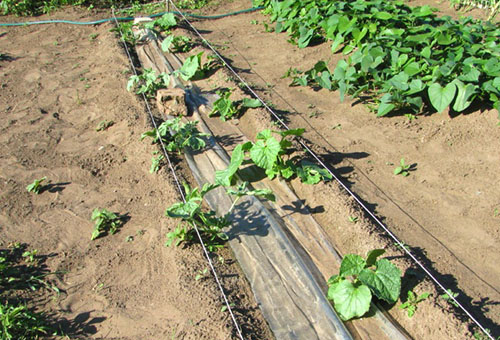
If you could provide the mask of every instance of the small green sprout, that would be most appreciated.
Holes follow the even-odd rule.
[[[32,192],[36,194],[39,194],[41,191],[43,187],[41,184],[41,183],[47,179],[45,176],[44,177],[40,179],[36,179],[30,184],[26,187],[26,188],[28,192]]]
[[[397,175],[401,175],[405,177],[409,175],[409,171],[411,166],[406,164],[404,158],[401,158],[400,162],[400,166],[399,166],[394,169],[394,174]]]
[[[417,295],[411,291],[408,291],[408,296],[407,301],[400,305],[399,308],[407,310],[408,317],[412,317],[415,313],[417,309],[417,304],[425,300],[430,296],[430,292],[425,292],[420,295]]]
[[[91,236],[91,240],[95,240],[97,238],[103,233],[107,231],[111,234],[114,234],[120,226],[121,224],[120,218],[115,213],[111,212],[106,209],[99,209],[97,208],[93,210],[91,220],[95,221],[95,226]]]

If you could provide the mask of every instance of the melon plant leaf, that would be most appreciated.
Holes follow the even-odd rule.
[[[307,47],[314,34],[314,30],[312,29],[306,30],[308,29],[304,26],[301,26],[299,29],[300,37],[298,41],[298,46],[299,48],[303,48]]]
[[[366,262],[361,256],[354,254],[347,254],[343,259],[340,268],[339,275],[343,277],[357,275],[366,267]]]
[[[261,107],[262,105],[261,101],[257,99],[254,99],[244,98],[242,102],[242,106],[248,108],[254,108]]]
[[[199,54],[188,57],[184,62],[182,66],[179,71],[180,77],[186,81],[191,79],[196,73],[200,67],[201,65],[201,57],[203,53],[204,52],[200,52]]]
[[[370,267],[374,265],[376,262],[376,260],[377,258],[385,253],[385,250],[383,249],[376,249],[369,251],[366,258],[366,267]]]
[[[331,174],[325,169],[313,163],[306,161],[302,161],[300,166],[296,169],[298,177],[300,178],[303,183],[310,184],[316,184],[323,180],[331,180],[332,178]]]
[[[371,289],[377,297],[386,301],[389,303],[395,303],[399,297],[401,286],[401,271],[387,259],[382,259],[375,262],[376,271],[366,268],[360,272],[358,277],[360,281]]]
[[[392,16],[390,13],[386,12],[378,12],[373,16],[377,19],[382,20],[387,20],[393,17]]]
[[[470,83],[466,85],[457,79],[454,81],[458,91],[453,107],[456,112],[460,112],[464,110],[472,104],[472,100],[478,86]]]
[[[454,83],[450,83],[443,88],[440,84],[434,83],[428,87],[428,92],[429,98],[432,105],[439,113],[443,112],[452,102],[456,92],[456,87]]]
[[[343,320],[348,320],[355,317],[361,317],[370,309],[371,294],[370,289],[364,285],[354,284],[347,280],[342,280],[341,282],[331,285],[328,291],[328,298],[333,300],[335,309]]]
[[[277,160],[278,155],[281,150],[280,143],[273,137],[269,135],[267,138],[257,140],[250,150],[250,156],[254,163],[259,167],[263,168],[267,171],[272,169]]]
[[[172,43],[174,39],[174,35],[170,35],[164,39],[161,44],[161,47],[162,51],[167,52],[172,44]]]
[[[241,165],[243,161],[244,157],[243,145],[241,143],[235,147],[231,156],[231,160],[229,166],[224,170],[220,170],[216,171],[215,178],[215,182],[221,185],[226,187],[231,185],[231,183],[233,176]]]
[[[179,202],[175,203],[167,209],[165,214],[170,217],[174,218],[178,218],[187,219],[191,218],[197,213],[200,208],[200,204],[193,200],[183,203],[185,202]]]
[[[326,70],[322,72],[321,76],[317,77],[316,80],[321,87],[330,90],[332,89],[332,85],[330,77],[330,73]]]
[[[158,19],[154,21],[154,23],[161,27],[164,30],[166,30],[177,25],[176,18],[175,20],[175,15],[172,13],[167,13]]]

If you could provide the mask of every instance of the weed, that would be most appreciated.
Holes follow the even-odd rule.
[[[114,213],[106,209],[94,208],[91,218],[92,221],[95,221],[95,226],[91,236],[91,240],[94,240],[101,236],[103,233],[108,232],[111,234],[115,233],[121,225],[122,223],[119,217]]]
[[[343,320],[347,320],[357,317],[363,316],[369,309],[373,294],[379,298],[391,304],[396,302],[400,294],[401,282],[401,271],[387,259],[383,259],[377,260],[377,258],[385,252],[383,249],[376,249],[368,252],[366,259],[354,254],[349,254],[344,257],[341,264],[339,274],[332,276],[328,281],[328,299],[333,301],[335,309]]]
[[[357,222],[359,218],[354,216],[350,216],[348,217],[349,221],[349,222],[354,223],[356,223]]]
[[[96,131],[98,132],[107,130],[110,127],[114,125],[114,121],[110,120],[112,121],[102,120],[104,121],[99,122],[98,126],[97,124]]]
[[[208,268],[204,268],[203,270],[198,270],[198,274],[195,277],[195,281],[198,281],[208,273]]]
[[[221,308],[221,312],[225,312],[228,308],[227,305],[223,305]],[[233,303],[229,303],[229,305],[231,308],[235,307],[235,304]]]
[[[39,194],[41,191],[43,187],[41,183],[47,179],[45,176],[44,177],[40,179],[36,179],[30,184],[26,187],[26,189],[28,192],[32,192],[36,194]]]
[[[135,238],[131,235],[128,235],[127,237],[126,235],[125,242],[129,242],[128,243],[133,241],[134,239]]]
[[[25,340],[32,339],[37,339],[42,335],[49,333],[49,328],[46,324],[45,317],[41,314],[30,311],[26,305],[18,304],[0,303],[0,321],[2,329],[2,339],[10,340],[11,339]]]
[[[89,35],[89,40],[92,41],[96,40],[99,35],[98,33],[93,33]]]
[[[341,124],[337,124],[331,127],[332,131],[334,129],[340,129],[338,130],[342,129],[342,128]]]
[[[402,303],[399,307],[400,309],[404,309],[408,311],[407,312],[408,317],[412,317],[415,313],[418,307],[417,308],[418,303],[422,302],[430,296],[430,293],[426,292],[422,293],[421,295],[417,295],[411,291],[408,291],[407,300],[406,302]]]
[[[26,251],[22,253],[22,257],[26,259],[24,260],[29,263],[33,263],[35,260],[35,256],[37,255],[38,251],[39,250],[35,249],[31,251]]]

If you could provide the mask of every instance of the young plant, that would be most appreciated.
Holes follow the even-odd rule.
[[[2,330],[2,339],[8,340],[13,339],[23,340],[34,339],[45,336],[50,330],[43,315],[40,313],[36,313],[29,310],[27,306],[20,304],[12,304],[0,302],[0,326]]]
[[[29,263],[31,263],[35,261],[35,256],[37,255],[38,251],[39,250],[35,249],[31,251],[26,251],[22,253],[22,257],[26,259],[24,260]]]
[[[122,223],[119,217],[115,213],[111,212],[106,209],[102,209],[94,208],[91,218],[92,221],[95,221],[95,226],[91,236],[91,240],[94,240],[101,236],[104,233],[108,232],[113,235],[118,229]]]
[[[130,91],[135,88],[136,89],[135,93],[140,94],[144,94],[150,98],[154,97],[158,89],[167,88],[170,82],[170,75],[163,73],[157,75],[153,69],[145,69],[141,75],[132,75],[129,79],[127,86],[127,90]]]
[[[41,191],[43,187],[41,183],[47,179],[45,176],[44,177],[40,179],[36,179],[30,184],[26,187],[26,188],[28,192],[32,192],[36,194],[39,194]]]
[[[158,172],[158,171],[160,168],[162,161],[164,160],[164,156],[163,155],[159,155],[156,157],[152,156],[152,162],[149,173],[150,172],[152,174]]]
[[[238,111],[234,104],[232,100],[229,99],[233,91],[229,90],[224,92],[218,91],[219,98],[213,103],[212,110],[209,114],[210,117],[218,114],[223,122],[230,119],[238,113]]]
[[[98,126],[96,127],[96,131],[98,132],[107,130],[110,127],[114,125],[114,121],[110,120],[112,121],[102,120],[104,121],[99,122]]]
[[[194,47],[192,39],[186,36],[179,36],[169,35],[161,42],[161,47],[164,52],[168,52],[170,50],[175,53],[175,52],[179,52],[183,53],[188,52]]]
[[[415,313],[418,308],[417,305],[421,302],[427,299],[430,295],[430,294],[431,293],[425,292],[420,295],[418,295],[412,292],[413,291],[408,291],[407,300],[406,302],[402,303],[399,307],[400,309],[404,309],[408,311],[407,312],[408,317],[412,317]]]
[[[399,297],[401,286],[401,271],[387,259],[383,259],[377,260],[377,258],[385,252],[383,249],[376,249],[368,252],[366,259],[354,254],[349,254],[344,257],[341,264],[339,274],[332,276],[328,281],[328,299],[333,301],[335,309],[343,320],[347,320],[357,317],[361,317],[369,310],[371,301],[373,295],[391,304],[395,303]]]
[[[164,122],[158,126],[158,132],[154,129],[146,132],[141,135],[141,140],[147,137],[153,138],[153,143],[159,143],[158,134],[166,144],[167,143],[166,149],[168,151],[181,153],[183,149],[187,147],[195,151],[203,149],[207,144],[203,138],[211,135],[202,133],[196,128],[198,121],[191,121],[183,124],[180,117],[177,118],[171,119]]]
[[[210,191],[219,186],[212,184],[205,184],[201,190],[198,188],[192,188],[186,183],[184,183],[185,195],[185,202],[178,202],[167,208],[165,215],[172,218],[178,218],[182,220],[183,224],[178,226],[174,231],[167,234],[166,246],[170,246],[175,241],[176,246],[185,241],[190,241],[194,239],[195,233],[194,226],[196,226],[200,233],[202,238],[207,243],[207,247],[211,252],[223,246],[223,244],[228,238],[222,229],[229,224],[225,217],[217,217],[215,211],[211,210],[207,212],[203,211],[201,204],[205,195]]]
[[[239,199],[245,196],[251,196],[262,197],[273,202],[274,202],[276,198],[272,190],[268,189],[262,189],[248,190],[248,182],[243,182],[235,188],[236,190],[230,188],[226,189],[226,194],[237,197],[233,202],[229,210],[226,215],[229,216]]]
[[[411,166],[406,164],[404,158],[401,158],[400,162],[400,166],[396,167],[394,170],[394,174],[397,175],[401,175],[405,177],[409,175],[409,171],[411,167]]]
[[[453,306],[458,307],[458,305],[451,297],[455,298],[460,294],[454,292],[450,289],[447,289],[446,293],[440,295],[440,298],[452,304]]]

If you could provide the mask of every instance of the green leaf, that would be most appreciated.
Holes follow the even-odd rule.
[[[199,202],[198,204],[195,200],[191,200],[185,203],[181,202],[175,203],[166,210],[165,215],[169,217],[176,218],[189,219],[193,217],[201,208]]]
[[[245,107],[250,108],[254,108],[261,107],[262,105],[261,101],[258,99],[254,99],[244,98],[242,102],[242,106]]]
[[[250,156],[253,161],[257,166],[267,170],[272,170],[273,167],[277,160],[278,155],[281,149],[280,143],[273,137],[269,135],[264,140],[259,138],[250,150]]]
[[[461,112],[471,105],[473,97],[476,91],[479,87],[476,85],[470,83],[466,85],[459,80],[455,78],[454,82],[458,90],[458,92],[454,102],[453,109],[457,112]]]
[[[345,255],[342,261],[340,268],[339,275],[343,277],[355,275],[359,275],[360,272],[364,269],[366,265],[366,261],[360,256],[355,254],[349,254]]]
[[[174,36],[172,35],[170,35],[164,39],[161,44],[161,47],[162,51],[167,52],[172,44],[173,40],[174,40]]]
[[[231,160],[229,166],[224,170],[220,170],[216,171],[215,178],[215,182],[225,187],[230,187],[233,176],[237,171],[243,162],[244,156],[243,146],[244,145],[240,144],[235,147],[231,156]]]
[[[329,72],[326,70],[322,72],[321,76],[316,78],[316,80],[321,87],[330,90],[332,89],[332,85],[330,77],[330,72]]]
[[[177,24],[175,17],[176,16],[172,13],[167,13],[155,21],[163,30],[176,26]]]
[[[392,14],[391,14],[387,12],[381,11],[376,13],[375,12],[374,18],[381,20],[387,20],[392,18]]]
[[[312,29],[307,30],[307,27],[303,26],[302,25],[299,29],[300,37],[298,41],[298,46],[299,48],[303,48],[307,47],[314,34],[314,30]]]
[[[191,79],[196,73],[201,65],[201,57],[203,53],[204,52],[200,52],[199,54],[188,57],[184,62],[182,66],[179,71],[181,78],[185,80],[186,81]]]
[[[369,288],[364,285],[356,285],[347,280],[344,280],[336,284],[331,285],[328,291],[328,298],[334,302],[335,309],[343,320],[348,320],[357,317],[361,317],[369,310],[371,298],[372,296]]]
[[[377,297],[391,303],[396,302],[399,296],[401,287],[401,271],[387,259],[381,259],[376,262],[376,271],[367,268],[362,270],[358,277],[359,280],[364,284],[368,286]]]
[[[381,117],[384,116],[390,112],[395,108],[395,105],[391,103],[381,102],[378,107],[377,113],[377,117]]]
[[[366,267],[370,267],[374,265],[375,263],[377,258],[385,253],[385,250],[383,249],[376,249],[372,250],[367,253],[366,262]]]
[[[331,174],[325,169],[313,163],[303,160],[300,166],[296,168],[297,174],[303,183],[310,184],[316,184],[323,180],[331,180],[332,178]]]
[[[429,98],[432,105],[439,113],[443,112],[451,103],[455,96],[456,91],[456,87],[454,83],[450,83],[443,88],[439,83],[434,83],[428,87],[428,92]]]

